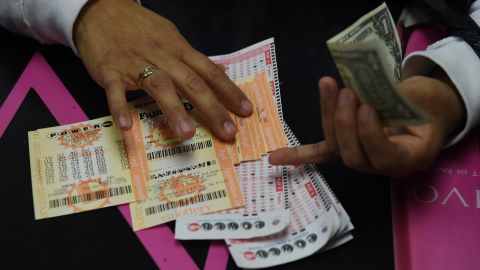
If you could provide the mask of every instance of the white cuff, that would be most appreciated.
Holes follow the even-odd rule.
[[[75,45],[73,41],[73,26],[81,10],[88,0],[0,0],[0,25],[11,31],[29,36],[37,40],[42,43],[59,43],[71,47],[74,52],[77,53]],[[139,0],[136,1],[141,4]]]
[[[76,19],[80,11],[88,0],[71,0],[67,1],[63,0],[24,0],[24,20],[30,32],[31,36],[43,43],[60,43],[71,47],[76,53],[76,49],[73,40],[73,27]]]
[[[464,40],[457,37],[448,37],[429,46],[426,51],[415,52],[410,55],[404,60],[403,69],[403,74],[405,79],[415,75],[424,75],[430,72],[437,66],[442,68],[456,87],[466,107],[466,121],[465,125],[460,132],[456,134],[446,143],[445,147],[451,146],[459,141],[467,135],[469,131],[475,127],[480,121],[480,92],[478,87],[480,84],[480,77],[479,73],[480,67],[480,59],[475,52]],[[478,23],[480,20],[480,1],[476,1],[471,7],[471,12],[470,16]]]
[[[455,144],[460,140],[479,122],[480,110],[480,92],[478,86],[480,83],[480,77],[478,72],[480,69],[480,60],[471,47],[465,42],[453,37],[449,37],[434,44],[426,51],[416,52],[408,56],[405,60],[403,68],[404,72],[404,79],[416,75],[423,75],[429,73],[437,65],[443,69],[456,87],[466,107],[466,123],[462,130],[447,142],[446,147]]]

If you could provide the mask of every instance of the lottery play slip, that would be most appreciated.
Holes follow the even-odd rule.
[[[314,165],[290,166],[271,166],[268,162],[268,155],[264,155],[259,159],[255,158],[240,163],[235,167],[245,201],[245,206],[197,216],[182,217],[176,220],[175,236],[179,239],[224,239],[235,262],[240,268],[263,268],[291,262],[322,251],[337,247],[353,238],[349,232],[354,228],[347,214],[329,187],[322,175]],[[300,143],[283,120],[274,44],[273,39],[269,39],[231,54],[211,57],[214,62],[225,65],[227,75],[244,90],[254,103],[259,121],[269,122],[261,116],[268,114],[268,108],[259,106],[257,102],[263,98],[274,100],[274,109],[278,116],[281,132],[272,136],[268,134],[278,131],[273,127],[264,126],[261,130],[268,135],[263,138],[273,140],[263,142],[270,151],[276,147],[275,139],[280,139],[279,146],[287,145],[296,147]],[[259,97],[263,86],[269,87],[268,96]],[[275,145],[271,150],[268,145]]]
[[[268,163],[268,153],[284,146],[296,146],[300,143],[283,119],[274,43],[272,38],[230,54],[211,57],[214,62],[225,66],[227,74],[251,100],[254,106],[254,114],[245,118],[232,115],[238,130],[236,140],[231,143],[222,142],[215,138],[204,125],[193,105],[183,97],[184,107],[194,122],[196,132],[192,139],[180,141],[169,128],[168,121],[153,99],[146,97],[131,101],[129,105],[133,120],[132,130],[120,132],[110,116],[68,125],[29,131],[30,160],[35,219],[41,219],[99,209],[120,204],[129,204],[134,231],[140,230],[175,220],[175,238],[185,240],[224,239],[238,268],[263,268],[291,262],[335,247],[352,239],[350,232],[353,227],[347,214],[315,165],[273,166]]]

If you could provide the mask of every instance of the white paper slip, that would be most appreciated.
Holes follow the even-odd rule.
[[[225,237],[247,239],[279,232],[285,229],[288,225],[290,221],[290,214],[288,210],[279,210],[257,214],[246,215],[232,214],[220,214],[222,215],[208,214],[199,216],[179,218],[176,222],[175,235],[176,239],[225,239]]]
[[[275,235],[247,240],[226,240],[227,245],[234,260],[238,267],[245,268],[261,268],[274,266],[294,261],[308,256],[316,252],[329,242],[332,237],[337,233],[339,222],[338,216],[332,208],[328,199],[321,195],[324,193],[314,179],[310,179],[303,168],[303,166],[289,169],[289,196],[291,204],[289,209],[292,217],[291,222],[285,231]]]
[[[288,202],[288,184],[287,167],[283,166],[271,166],[268,162],[268,157],[264,156],[260,161],[242,163],[236,167],[237,174],[245,199],[245,207],[226,210],[199,216],[180,218],[176,220],[175,238],[180,239],[246,239],[274,234],[284,230],[288,225],[290,221],[290,211],[286,209]],[[226,228],[222,226],[226,224]]]

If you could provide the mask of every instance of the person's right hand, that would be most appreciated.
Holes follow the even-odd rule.
[[[223,69],[215,64],[202,54],[191,47],[179,32],[173,23],[131,0],[91,0],[86,5],[77,19],[74,29],[74,39],[78,52],[88,71],[96,82],[105,89],[110,110],[118,127],[124,130],[131,129],[132,123],[124,91],[138,89],[137,82],[139,74],[146,66],[155,66],[159,69],[143,81],[142,86],[149,95],[154,98],[168,119],[171,129],[182,139],[188,139],[194,135],[195,129],[177,94],[178,93],[188,98],[199,112],[205,123],[216,136],[223,140],[233,140],[236,133],[236,126],[229,115],[228,110],[240,116],[249,116],[252,112],[252,104],[239,88],[226,76]]]
[[[336,81],[329,77],[322,78],[319,83],[321,99],[322,121],[325,140],[316,144],[304,145],[294,148],[283,148],[272,152],[268,159],[272,165],[284,164],[325,163],[340,159],[349,167],[365,173],[393,176],[402,176],[414,171],[426,168],[434,161],[443,145],[452,133],[464,124],[465,118],[464,106],[454,86],[442,70],[438,69],[433,78],[419,76],[410,78],[400,83],[398,87],[409,99],[433,115],[431,121],[421,125],[396,128],[387,128],[382,125],[379,115],[371,105],[361,104],[352,90],[346,89],[339,91]]]

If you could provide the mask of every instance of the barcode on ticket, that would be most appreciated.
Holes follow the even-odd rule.
[[[150,160],[158,159],[171,156],[173,155],[185,153],[211,147],[213,146],[213,144],[211,140],[207,140],[205,141],[199,142],[186,145],[180,145],[175,147],[169,148],[147,153],[147,159]]]
[[[49,208],[56,208],[64,206],[75,205],[75,204],[89,202],[120,195],[123,195],[132,193],[132,187],[129,185],[121,187],[111,188],[107,190],[101,190],[89,193],[80,194],[52,200],[49,201]]]
[[[166,211],[180,207],[193,204],[205,202],[226,197],[228,196],[225,190],[219,190],[221,191],[216,191],[208,193],[198,195],[193,197],[182,199],[172,202],[165,203],[150,207],[146,208],[145,211],[146,217],[157,213]]]

